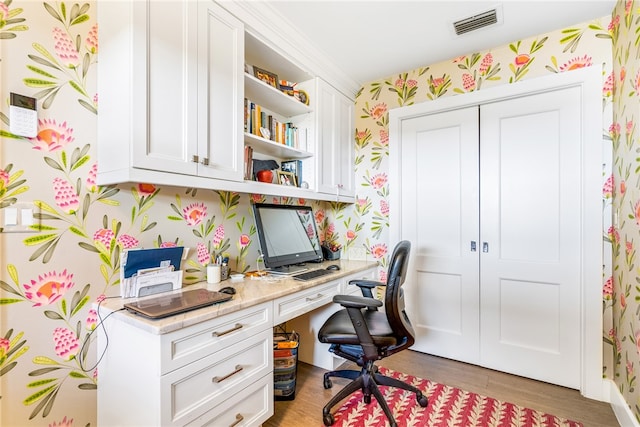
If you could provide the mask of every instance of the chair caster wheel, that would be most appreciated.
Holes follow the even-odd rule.
[[[333,415],[331,414],[327,414],[323,416],[323,422],[325,426],[331,426],[333,425],[335,421]]]
[[[364,397],[364,401],[366,404],[370,404],[371,402],[371,396],[369,395],[365,395]]]
[[[332,382],[330,378],[326,377],[325,376],[323,383],[324,389],[328,389],[332,388]]]
[[[428,400],[427,397],[421,394],[417,394],[416,397],[416,399],[419,405],[424,408],[425,406],[426,408],[428,404]]]

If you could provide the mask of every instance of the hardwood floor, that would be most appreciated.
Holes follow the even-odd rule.
[[[586,427],[614,427],[619,425],[609,404],[584,398],[578,391],[507,374],[480,367],[408,350],[392,356],[378,363],[378,365],[470,391],[580,422]],[[276,401],[275,406],[275,415],[262,425],[269,427],[282,426],[303,426],[322,427],[322,408],[332,395],[343,387],[349,380],[334,378],[332,389],[326,390],[322,386],[324,370],[304,363],[299,363],[295,399],[291,401]]]

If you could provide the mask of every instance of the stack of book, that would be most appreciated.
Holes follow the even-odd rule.
[[[245,132],[269,140],[294,148],[300,148],[300,131],[292,122],[282,122],[272,115],[267,112],[259,105],[245,98],[245,102],[244,106],[245,114],[244,128]],[[305,146],[306,144],[306,132],[303,132]]]

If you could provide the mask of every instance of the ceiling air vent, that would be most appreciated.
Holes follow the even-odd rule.
[[[455,34],[460,35],[473,31],[498,23],[498,15],[496,9],[491,9],[493,10],[486,11],[464,19],[459,20],[453,23]]]

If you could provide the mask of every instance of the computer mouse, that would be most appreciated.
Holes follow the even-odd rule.
[[[333,264],[326,267],[326,270],[336,271],[340,270],[340,266],[336,264]]]
[[[236,294],[236,292],[235,288],[228,286],[220,289],[219,292],[228,294],[232,295]]]

